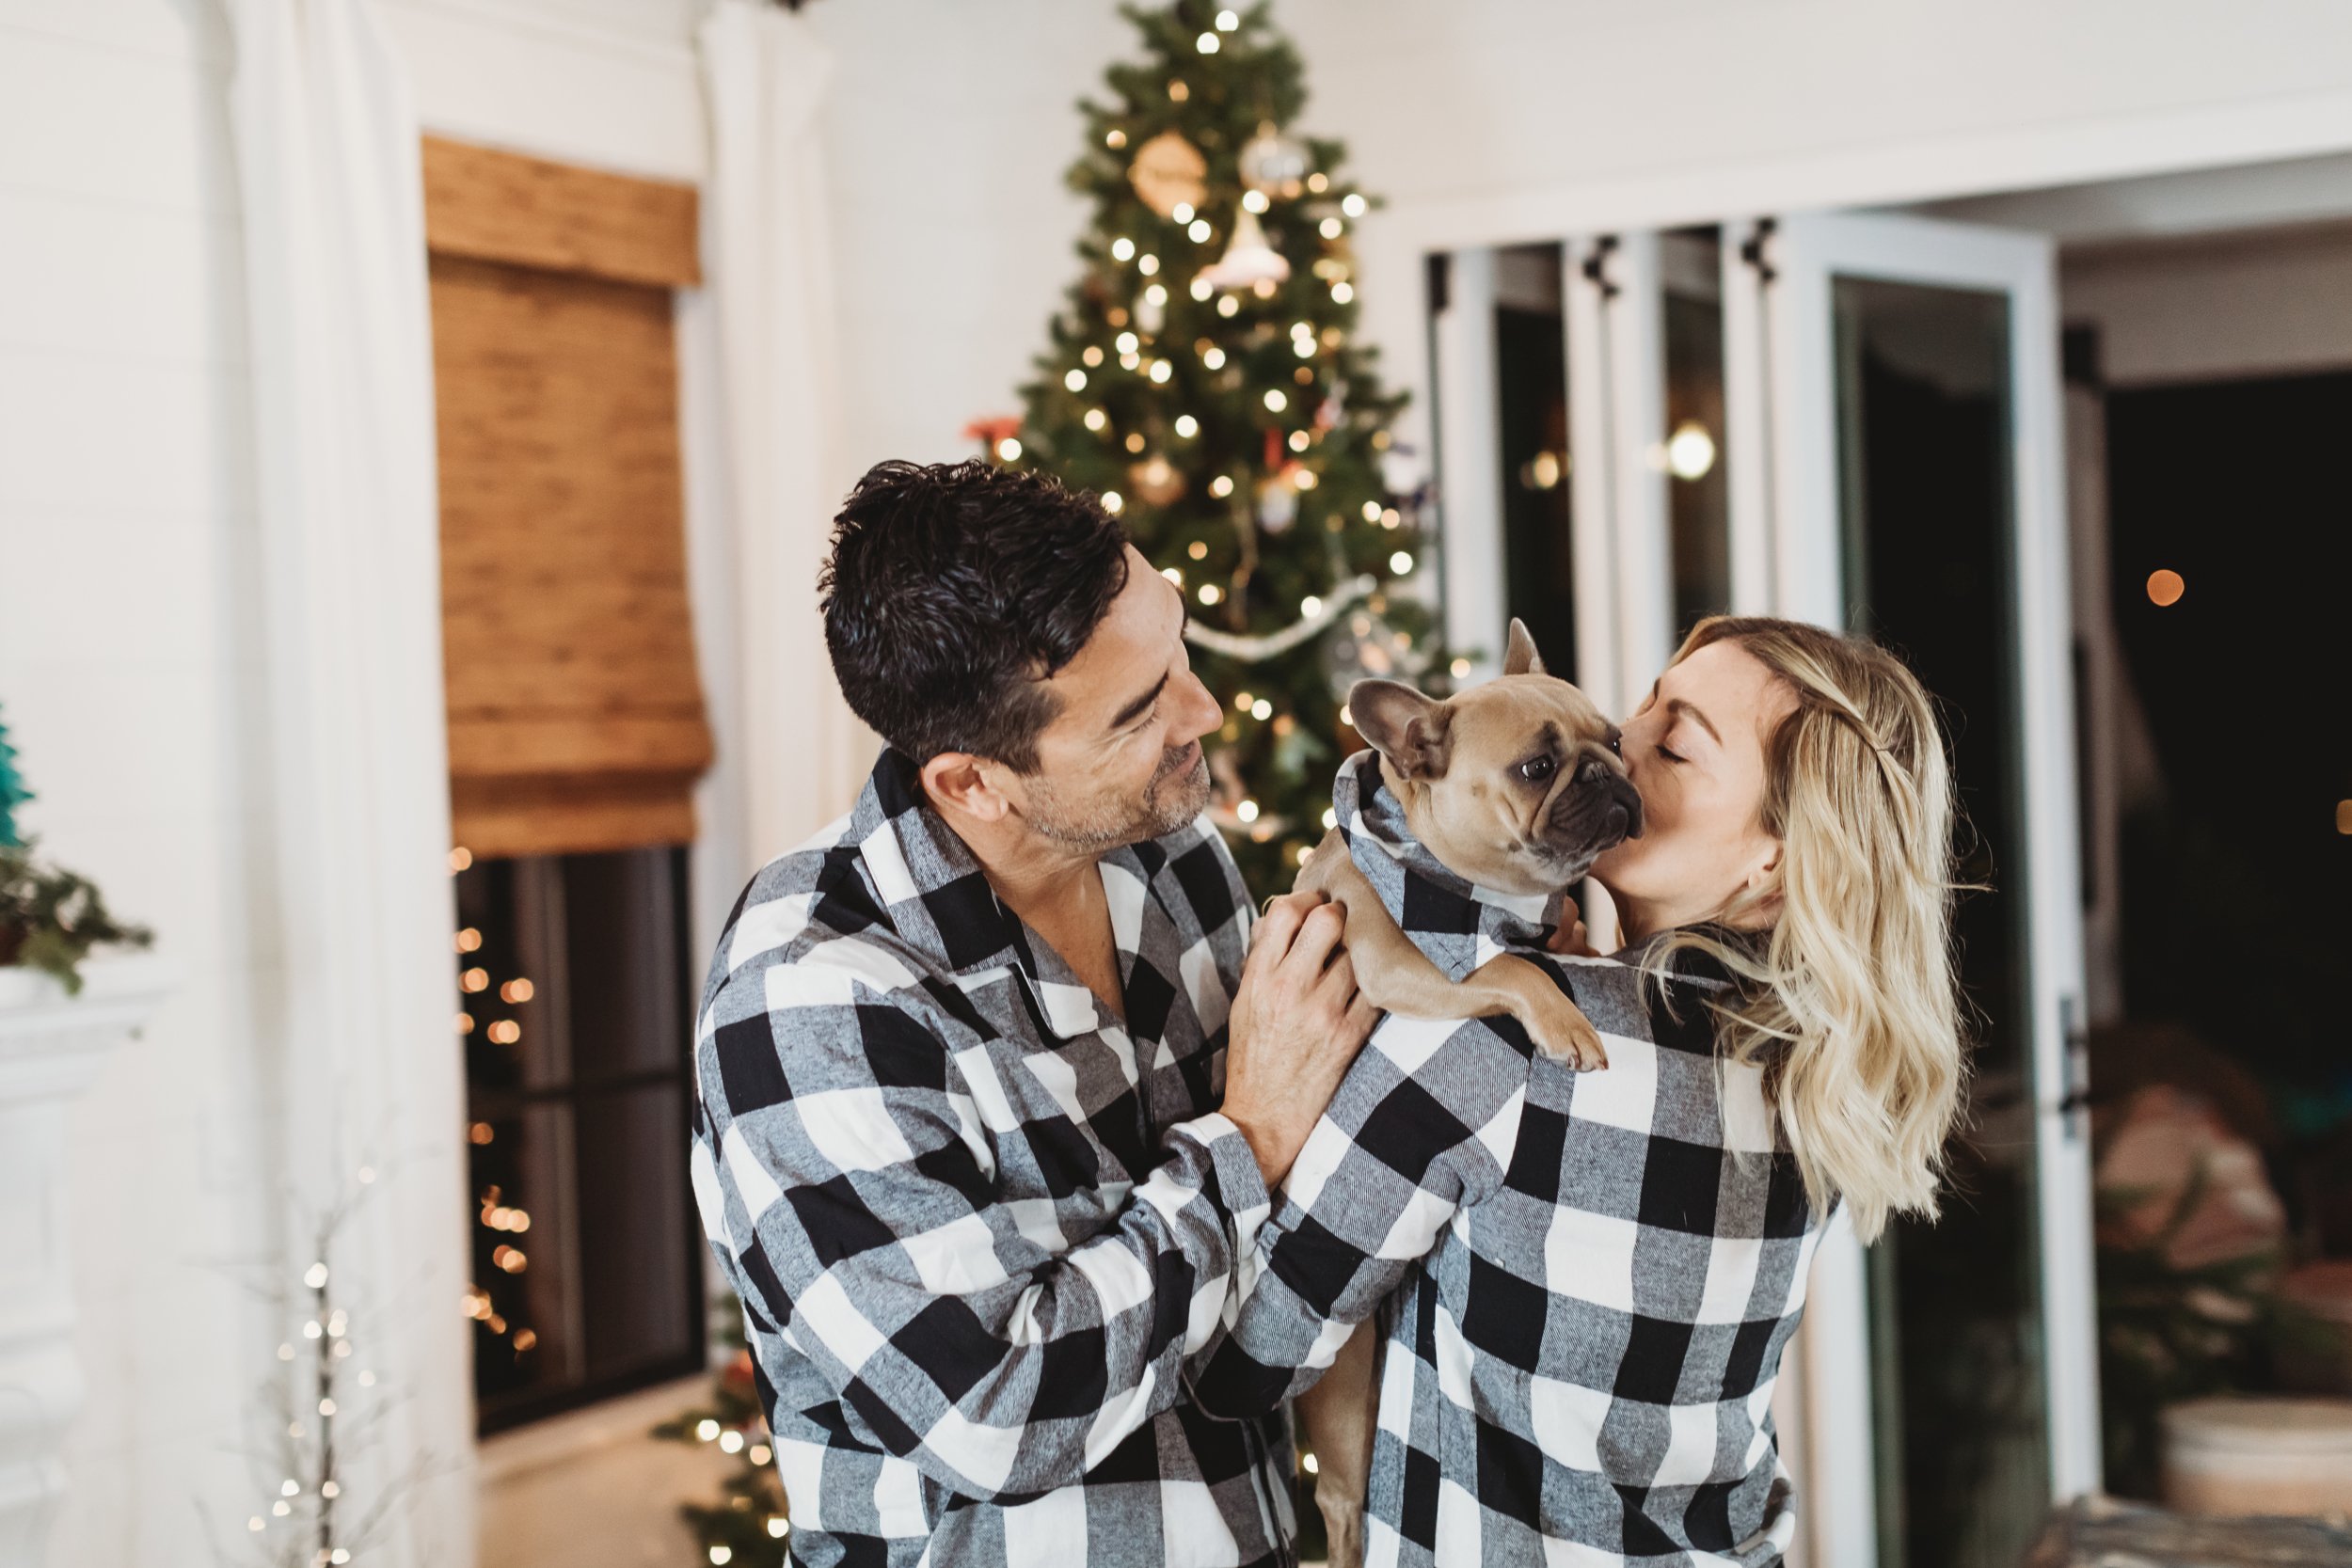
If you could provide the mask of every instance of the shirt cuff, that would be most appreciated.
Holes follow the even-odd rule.
[[[1270,1215],[1271,1196],[1255,1155],[1237,1126],[1221,1113],[1211,1113],[1173,1126],[1169,1132],[1193,1139],[1205,1151],[1216,1188],[1215,1197],[1231,1220],[1238,1300],[1254,1282],[1256,1241],[1260,1230]]]

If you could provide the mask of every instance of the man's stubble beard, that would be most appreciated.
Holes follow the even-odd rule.
[[[1203,755],[1189,745],[1168,750],[1139,800],[1106,799],[1083,802],[1066,801],[1054,784],[1041,775],[1027,780],[1025,817],[1039,835],[1072,849],[1099,854],[1122,846],[1163,836],[1190,823],[1208,806],[1212,785]]]

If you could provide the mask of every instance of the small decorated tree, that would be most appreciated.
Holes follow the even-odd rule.
[[[654,1429],[654,1436],[681,1443],[712,1445],[734,1459],[716,1499],[682,1503],[680,1513],[710,1564],[770,1567],[786,1561],[789,1526],[786,1498],[773,1459],[749,1353],[744,1349],[740,1323],[730,1318],[721,1332],[734,1351],[725,1367],[713,1379],[709,1401]]]
[[[14,815],[17,808],[33,798],[24,784],[17,765],[17,754],[9,739],[5,721],[0,719],[0,847],[21,847],[23,841]]]
[[[1306,99],[1301,60],[1260,3],[1245,11],[1181,0],[1123,10],[1141,35],[1141,57],[1109,68],[1104,99],[1081,103],[1088,146],[1067,178],[1094,206],[1077,248],[1082,269],[1056,317],[1017,430],[976,427],[998,460],[1034,466],[1100,495],[1154,566],[1183,590],[1193,610],[1197,670],[1226,708],[1223,731],[1207,741],[1216,789],[1213,812],[1259,895],[1283,890],[1326,827],[1329,779],[1340,756],[1358,744],[1342,710],[1347,688],[1361,675],[1445,676],[1427,606],[1403,587],[1423,562],[1413,496],[1398,494],[1385,477],[1400,398],[1382,389],[1370,350],[1355,341],[1357,268],[1350,234],[1372,202],[1342,171],[1341,144],[1291,134]]]

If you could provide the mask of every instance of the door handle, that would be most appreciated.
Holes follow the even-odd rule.
[[[2088,1134],[2090,1100],[2089,1031],[2078,999],[2069,993],[2058,1000],[2062,1050],[2062,1089],[2057,1107],[2062,1118],[2066,1138],[2076,1142]]]

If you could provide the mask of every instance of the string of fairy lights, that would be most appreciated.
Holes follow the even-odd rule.
[[[529,1254],[515,1241],[530,1229],[532,1216],[520,1206],[507,1203],[501,1184],[489,1183],[477,1196],[477,1223],[501,1239],[493,1243],[487,1257],[491,1266],[505,1275],[520,1275],[530,1265]],[[469,1283],[460,1303],[463,1314],[491,1335],[504,1339],[517,1357],[535,1349],[540,1341],[534,1327],[513,1323],[498,1306],[490,1291],[479,1283]],[[455,931],[452,944],[461,963],[457,984],[463,998],[489,997],[494,980],[485,963],[465,961],[480,955],[485,934],[470,925]],[[512,1016],[479,1022],[470,1005],[462,1005],[453,1020],[455,1032],[463,1039],[479,1028],[489,1042],[512,1048],[522,1040],[522,1021]],[[517,974],[496,984],[496,1000],[509,1008],[517,1008],[532,1001],[536,993],[532,980]],[[488,1120],[473,1120],[467,1127],[468,1143],[478,1148],[495,1144],[498,1129]],[[470,850],[461,846],[451,850],[448,863],[453,876],[469,869],[475,862]]]

